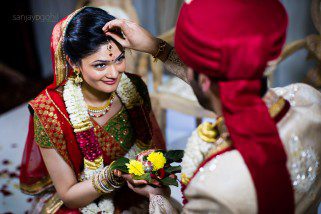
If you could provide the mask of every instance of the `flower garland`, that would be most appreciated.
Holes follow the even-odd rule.
[[[190,138],[188,140],[186,147],[184,151],[184,155],[182,161],[182,167],[181,182],[186,185],[187,185],[190,180],[190,179],[194,174],[200,164],[204,161],[205,157],[209,151],[213,148],[214,148],[215,144],[204,142],[199,136],[197,130],[195,130],[192,134]]]
[[[73,126],[77,141],[84,156],[84,180],[91,179],[93,175],[99,172],[104,168],[102,150],[99,144],[97,137],[94,132],[94,127],[92,122],[91,122],[87,107],[82,92],[80,84],[75,83],[74,78],[69,78],[64,87],[63,94],[64,100],[71,124]],[[121,79],[116,92],[119,96],[126,107],[129,108],[140,98],[135,86],[126,75],[122,75]],[[98,204],[93,202],[80,210],[84,213],[95,213],[99,212],[106,213],[113,213],[114,208],[112,199],[104,197]]]
[[[191,137],[188,140],[182,161],[181,188],[183,195],[183,204],[187,204],[187,200],[184,195],[184,192],[193,177],[198,171],[200,166],[205,163],[206,160],[213,155],[217,154],[222,151],[231,147],[232,143],[229,138],[229,135],[223,122],[223,118],[219,117],[214,124],[212,123],[206,122],[202,124],[193,132]]]
[[[77,141],[84,156],[84,162],[85,170],[84,168],[85,179],[89,179],[96,173],[103,169],[103,164],[102,151],[98,142],[98,140],[94,133],[94,129],[88,113],[86,104],[81,90],[81,86],[75,83],[74,79],[70,78],[66,83],[64,87],[63,96],[68,114],[70,120],[75,132]]]
[[[109,214],[113,214],[115,210],[112,200],[112,197],[109,195],[104,195],[100,201],[99,200],[98,204],[94,203],[91,203],[85,207],[79,209],[83,213],[97,214],[95,213]]]
[[[228,137],[224,123],[222,118],[218,118],[215,124],[211,124],[213,123],[206,122],[202,124],[193,132],[191,137],[188,140],[186,147],[184,151],[184,155],[182,161],[182,168],[181,181],[182,185],[186,186],[197,171],[198,167],[210,156],[223,150],[231,146],[231,143]]]

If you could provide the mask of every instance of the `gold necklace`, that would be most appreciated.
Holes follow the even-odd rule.
[[[87,105],[88,112],[91,117],[100,117],[104,115],[109,111],[111,107],[115,97],[115,93],[113,92],[108,100],[107,100],[105,105],[99,107]]]

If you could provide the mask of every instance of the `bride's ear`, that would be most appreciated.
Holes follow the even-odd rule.
[[[74,69],[72,70],[75,70],[77,66],[73,63],[68,55],[66,55],[66,59],[69,65],[70,66]]]

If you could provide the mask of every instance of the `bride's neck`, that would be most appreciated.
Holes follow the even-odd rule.
[[[102,92],[95,89],[90,86],[85,82],[83,82],[82,86],[82,90],[85,101],[89,104],[94,105],[100,105],[106,101],[109,98],[110,94],[108,93]]]

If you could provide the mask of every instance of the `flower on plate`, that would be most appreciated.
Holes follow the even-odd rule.
[[[163,168],[166,162],[166,158],[164,156],[162,152],[153,152],[148,155],[147,160],[151,162],[153,165],[153,170],[155,171],[160,169]]]
[[[139,161],[135,160],[130,160],[130,162],[126,164],[127,167],[130,174],[134,174],[135,175],[140,176],[146,173],[144,172],[144,168],[143,164]]]

